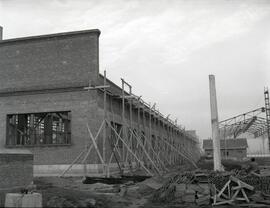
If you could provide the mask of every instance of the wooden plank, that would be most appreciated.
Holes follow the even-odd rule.
[[[108,164],[110,164],[112,160],[114,152],[116,151],[114,150],[118,150],[118,152],[118,153],[121,160],[121,155],[119,149],[117,147],[117,146],[119,142],[119,138],[117,137],[116,143],[114,145],[110,158],[108,162]],[[122,128],[121,129],[119,133],[120,134],[121,134]]]
[[[237,196],[240,190],[239,188],[237,191],[236,189],[236,191],[233,195],[231,199],[234,200],[235,200],[235,199]]]
[[[252,191],[253,189],[254,191],[254,187],[244,182],[233,176],[230,176],[230,180],[235,182],[239,184],[239,186],[243,187]]]
[[[132,135],[128,135],[130,136],[127,138],[127,143],[132,150]],[[125,160],[125,165],[128,161],[129,157],[129,152],[127,152]],[[129,129],[130,131],[130,128]]]
[[[196,168],[198,168],[198,166],[194,163],[196,162],[194,162],[189,158],[185,155],[183,153],[179,152],[179,150],[172,145],[166,141],[163,142],[167,143],[170,147],[171,145],[172,149],[174,149],[176,152],[177,153],[181,156],[183,157],[188,161]],[[159,139],[164,140],[162,138]]]
[[[248,202],[249,204],[250,201],[247,196],[244,190],[245,189],[241,189],[241,191],[247,203]]]
[[[137,140],[137,141],[141,146],[144,152],[148,159],[152,164],[156,170],[159,175],[161,175],[161,173],[159,169],[153,161],[147,152],[144,146],[144,144],[141,144],[143,143],[139,140],[138,136],[134,135],[134,134],[132,131],[131,134],[133,134]]]
[[[88,122],[87,125],[87,129],[89,133],[90,138],[92,141],[93,145],[95,149],[102,164],[105,165],[104,161],[99,150],[95,140],[93,136],[89,127]]]
[[[154,175],[144,166],[143,162],[140,161],[136,154],[135,155],[131,149],[130,149],[126,143],[118,134],[108,121],[106,119],[106,121],[110,127],[115,133],[118,137],[123,143],[126,147],[127,149],[134,157],[140,164],[143,168],[149,175]]]
[[[102,144],[103,148],[102,152],[104,154],[102,155],[104,163],[106,162],[106,124],[105,127],[103,129],[103,139]],[[106,88],[102,88],[104,89],[103,99],[104,107],[103,105],[104,116],[103,114],[104,118],[103,117],[104,121],[107,117],[107,97]],[[105,87],[106,85],[106,69],[104,72],[104,78],[103,83]],[[103,170],[104,175],[107,170],[106,169],[104,165]]]
[[[242,207],[257,208],[269,208],[269,205],[261,204],[247,203],[249,204],[238,204],[237,207]]]
[[[95,139],[96,142],[101,131],[104,124],[104,121],[103,121],[99,128],[99,129],[94,139]],[[91,144],[88,150],[86,155],[85,156],[83,160],[83,162],[85,162],[91,151],[93,147],[93,144]]]
[[[233,204],[233,200],[225,200],[223,201],[214,203],[213,205],[218,205],[231,204],[232,205]]]
[[[110,85],[104,85],[102,86],[94,86],[88,87],[84,87],[85,90],[92,90],[99,89],[110,88]]]
[[[144,136],[146,135],[142,135],[145,137],[145,141],[148,142],[148,146],[150,150],[152,150],[153,153],[164,169],[165,170],[167,171],[168,170],[163,162],[160,158],[159,156],[155,151],[152,146],[151,141],[147,140],[148,139]]]
[[[228,181],[227,182],[219,192],[217,195],[217,197],[220,197],[221,195],[228,199],[230,198],[224,193],[223,193],[229,185],[231,181],[230,180]]]
[[[73,161],[68,167],[67,169],[62,172],[59,176],[59,177],[63,177],[64,176],[66,172],[68,172],[72,167],[80,158],[85,152],[85,148]]]

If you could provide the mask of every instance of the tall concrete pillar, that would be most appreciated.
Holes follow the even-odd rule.
[[[0,26],[0,42],[3,38],[3,27]]]
[[[213,143],[214,170],[217,171],[222,171],[223,169],[221,163],[220,144],[219,132],[218,115],[217,100],[216,96],[215,77],[214,75],[209,75],[209,80],[210,98],[211,116],[212,137]]]

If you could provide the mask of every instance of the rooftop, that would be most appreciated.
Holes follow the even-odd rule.
[[[49,34],[33,36],[22,37],[18,38],[6,39],[0,40],[0,44],[11,43],[13,42],[34,40],[45,39],[55,38],[65,36],[71,36],[83,34],[90,33],[95,33],[99,36],[101,32],[100,31],[99,29],[91,29],[89,30],[83,30],[79,31],[65,32]]]
[[[246,138],[238,138],[236,139],[229,139],[223,140],[223,138],[220,142],[220,145],[221,149],[246,149],[248,147],[247,140]],[[209,139],[207,140],[203,140],[203,149],[206,150],[212,150],[213,148],[213,146],[212,141],[214,140]]]

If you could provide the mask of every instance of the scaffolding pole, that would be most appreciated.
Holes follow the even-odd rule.
[[[268,143],[269,153],[270,151],[270,105],[269,96],[269,92],[267,87],[265,87],[264,92],[265,101],[265,105],[266,121],[267,129]]]
[[[106,132],[107,128],[106,127],[106,122],[103,130],[103,155],[102,155],[104,163],[103,169],[103,173],[107,175],[107,171],[108,171],[105,165],[106,163]],[[104,110],[103,108],[104,112],[104,116],[103,120],[106,120],[107,116],[107,102],[106,98],[107,100],[106,88],[104,88],[104,94],[103,92],[104,98],[103,97],[104,101]],[[106,85],[106,70],[104,70],[104,79],[103,83],[105,87]]]
[[[69,171],[74,164],[79,162],[80,158],[84,156],[82,162],[84,165],[84,175],[87,176],[86,161],[92,149],[94,149],[103,166],[103,172],[108,178],[110,175],[110,165],[114,156],[120,170],[121,172],[126,164],[131,161],[137,162],[137,168],[142,168],[149,174],[153,175],[147,165],[150,164],[157,173],[161,174],[163,170],[167,171],[166,165],[172,165],[179,161],[179,158],[189,161],[192,165],[196,167],[192,156],[189,151],[180,150],[178,138],[180,133],[184,137],[185,143],[187,143],[186,147],[190,147],[189,143],[192,142],[192,138],[186,134],[184,130],[173,121],[169,119],[169,115],[165,118],[156,108],[156,104],[151,105],[146,103],[139,97],[132,94],[132,87],[122,78],[122,92],[116,95],[105,89],[111,87],[107,83],[106,71],[104,71],[104,75],[103,86],[93,86],[85,87],[86,90],[98,90],[103,91],[103,112],[103,122],[94,138],[87,121],[87,128],[92,144],[87,145],[72,163],[72,164],[62,175]],[[122,119],[122,126],[117,127],[114,115],[112,102],[115,97],[120,103],[120,110],[119,123]],[[109,121],[107,113],[107,99],[110,99],[110,107],[112,118],[110,117],[111,121]],[[134,106],[138,108],[138,120],[136,125],[133,120],[135,114],[133,115]],[[106,141],[108,139],[107,130],[110,130],[116,137],[116,141],[112,140]],[[97,144],[98,136],[101,132],[103,130],[102,145],[99,150],[99,148]],[[146,121],[148,125],[147,114],[149,114],[149,129],[147,129]],[[122,150],[119,146],[119,142],[123,143]],[[130,89],[127,93],[125,90],[126,86]],[[107,144],[111,145],[111,148],[106,148]],[[116,152],[119,156],[121,164],[120,164]],[[129,105],[126,112],[126,104]],[[135,131],[136,127],[139,128],[137,132]],[[133,142],[137,144],[137,147],[134,146]],[[147,131],[149,131],[149,136],[147,136]],[[129,117],[130,121],[125,120]]]

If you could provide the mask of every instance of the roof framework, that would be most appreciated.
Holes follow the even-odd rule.
[[[267,134],[267,121],[265,117],[265,107],[261,107],[261,108],[256,109],[236,116],[222,121],[219,124],[220,131],[222,136],[230,138],[236,138],[241,134],[246,132],[254,135],[254,137],[258,137]]]
[[[241,134],[248,132],[247,133],[253,134],[255,138],[265,135],[268,136],[269,144],[270,146],[270,110],[269,91],[267,87],[265,87],[264,91],[265,107],[262,107],[236,116],[219,122],[219,127],[221,135],[225,138],[236,138]]]

